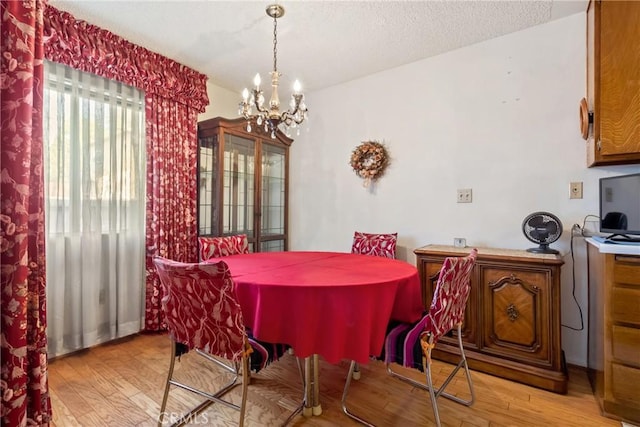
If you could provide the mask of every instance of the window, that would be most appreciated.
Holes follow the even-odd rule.
[[[140,331],[143,312],[144,266],[145,191],[144,93],[132,87],[46,60],[44,92],[45,209],[47,241],[47,280],[49,353],[54,356]]]

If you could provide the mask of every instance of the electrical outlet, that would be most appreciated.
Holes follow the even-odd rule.
[[[582,199],[583,197],[583,183],[581,182],[571,182],[570,185],[570,199]]]
[[[466,239],[464,238],[454,238],[454,246],[457,247],[462,247],[462,248],[466,247]]]
[[[472,201],[472,189],[458,189],[457,192],[457,203],[471,203]]]

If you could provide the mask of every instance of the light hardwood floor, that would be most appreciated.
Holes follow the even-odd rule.
[[[169,339],[163,334],[141,334],[110,344],[103,345],[51,361],[49,365],[49,381],[55,427],[80,426],[92,427],[105,426],[156,426],[169,359]],[[578,368],[570,368],[569,394],[560,395],[473,371],[472,375],[476,393],[476,403],[470,408],[439,398],[441,420],[445,426],[621,426],[620,422],[601,416],[584,371]],[[428,426],[434,424],[428,393],[389,377],[381,361],[362,366],[362,379],[353,382],[350,394],[351,409],[379,426]],[[246,426],[276,426],[281,424],[303,396],[294,356],[288,355],[254,376],[250,387]],[[298,415],[289,426],[359,426],[342,413],[340,401],[348,365],[346,361],[337,365],[320,362],[320,389],[323,412],[321,416],[308,418]],[[191,352],[175,364],[179,374],[200,384],[219,381],[217,377],[198,369],[203,359]],[[225,426],[237,425],[237,412],[219,405],[212,405],[190,425]],[[173,388],[166,411],[179,413],[197,401],[192,394]],[[456,393],[465,396],[465,381],[460,372],[451,386]],[[445,376],[450,366],[436,361],[434,366],[437,380]],[[423,378],[418,371],[404,370],[417,379]]]

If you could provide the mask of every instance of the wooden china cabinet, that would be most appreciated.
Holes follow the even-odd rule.
[[[198,231],[200,236],[220,236],[247,233],[251,252],[287,251],[288,241],[288,172],[289,146],[294,141],[278,131],[274,138],[261,127],[253,124],[251,132],[247,131],[247,122],[244,118],[228,119],[219,117],[198,122],[199,151],[198,156]]]
[[[532,253],[522,250],[478,248],[477,262],[472,273],[470,293],[462,329],[463,343],[469,366],[473,369],[559,393],[567,393],[568,377],[561,347],[560,276],[563,261],[559,255]],[[450,256],[466,256],[471,249],[448,246],[429,245],[415,250],[425,306],[429,307],[444,258]],[[432,353],[434,358],[457,364],[459,352],[456,335],[442,337]]]
[[[581,131],[587,142],[587,166],[595,166],[613,164],[640,163],[640,2],[633,0],[624,1],[614,0],[590,0],[587,11],[587,97],[581,101],[580,108]],[[593,113],[593,133],[589,135],[589,112]]]

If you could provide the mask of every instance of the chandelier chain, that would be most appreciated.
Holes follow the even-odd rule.
[[[274,15],[274,25],[273,36],[274,34],[273,43],[273,66],[274,72],[277,72],[277,19]]]

